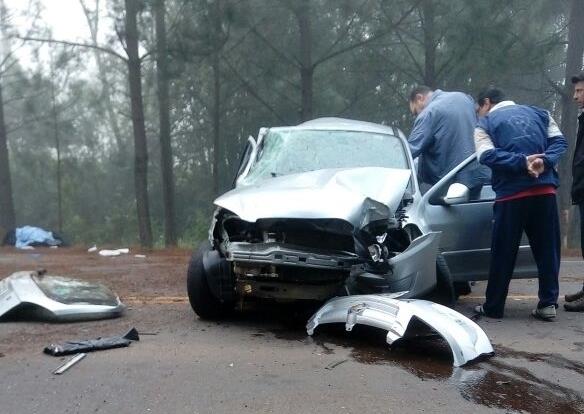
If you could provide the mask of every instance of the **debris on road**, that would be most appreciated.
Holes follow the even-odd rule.
[[[69,321],[104,319],[120,316],[125,308],[117,295],[104,285],[96,283],[58,276],[46,275],[44,270],[37,271],[25,271],[17,272],[0,281],[0,318],[7,317],[13,317],[35,319],[43,319],[62,322]]]
[[[98,250],[96,245],[94,245],[88,249],[87,252],[90,253],[94,252]]]
[[[134,341],[139,341],[139,333],[134,327],[122,336],[118,336],[85,340],[74,340],[65,342],[62,344],[51,344],[44,349],[44,353],[55,356],[60,356],[74,354],[84,352],[89,352],[108,349],[127,347]]]
[[[119,249],[110,250],[108,249],[103,249],[99,251],[99,255],[103,256],[108,257],[118,256],[122,254],[128,254],[130,249],[126,248],[121,248]]]
[[[135,254],[134,257],[137,258],[145,258],[148,256],[141,254]]]
[[[344,363],[348,361],[348,359],[343,359],[345,360],[336,361],[332,363],[331,363],[325,367],[325,369],[330,370],[331,370]]]
[[[41,228],[32,226],[22,226],[9,231],[5,236],[3,242],[4,245],[11,245],[21,249],[29,249],[35,246],[60,246],[64,245],[63,239],[59,235],[54,232],[45,230]]]
[[[398,340],[416,333],[412,326],[412,321],[421,322],[421,327],[435,331],[448,343],[452,352],[454,366],[462,366],[484,355],[493,355],[494,351],[490,342],[484,331],[475,323],[463,315],[447,307],[429,301],[409,299],[396,299],[394,295],[373,294],[369,295],[359,295],[333,298],[323,305],[311,318],[308,322],[306,327],[308,335],[313,335],[316,328],[320,325],[330,323],[345,323],[346,331],[351,331],[356,324],[366,325],[387,330],[386,342],[391,345]]]
[[[58,375],[62,374],[74,365],[78,363],[80,361],[88,355],[85,353],[78,353],[54,371],[53,372],[54,375]]]

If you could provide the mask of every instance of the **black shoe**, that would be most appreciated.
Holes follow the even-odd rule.
[[[474,307],[474,311],[477,316],[485,316],[490,318],[501,319],[502,319],[502,314],[501,316],[497,316],[486,313],[483,307],[483,305],[478,305]]]
[[[578,292],[573,294],[569,294],[565,295],[565,301],[568,302],[573,302],[578,300],[582,298],[584,298],[584,288]]]
[[[584,295],[577,300],[566,303],[564,305],[565,310],[571,312],[583,312],[584,310]]]

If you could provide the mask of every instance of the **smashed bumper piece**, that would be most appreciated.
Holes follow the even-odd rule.
[[[118,297],[108,288],[100,284],[57,276],[50,276],[38,271],[22,271],[14,273],[0,282],[0,318],[10,314],[26,315],[34,319],[47,319],[57,321],[69,321],[103,319],[116,317],[121,315],[125,308]]]
[[[333,298],[320,308],[307,323],[307,333],[311,336],[319,325],[331,323],[345,323],[346,331],[351,331],[355,325],[360,324],[382,329],[387,331],[386,342],[390,344],[404,337],[412,319],[416,318],[438,333],[449,345],[452,352],[454,366],[461,366],[483,355],[493,355],[494,351],[491,344],[484,331],[475,323],[463,315],[447,307],[429,301],[409,299],[396,299],[396,294],[381,295],[359,295]]]

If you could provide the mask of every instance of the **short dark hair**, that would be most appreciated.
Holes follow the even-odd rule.
[[[584,81],[584,71],[583,71],[578,74],[571,77],[571,81],[573,85],[574,84]]]
[[[487,97],[492,104],[496,104],[501,102],[506,99],[504,92],[497,88],[493,87],[488,87],[483,90],[479,93],[477,98],[477,102],[479,106],[483,106],[485,103],[485,99],[486,101]]]
[[[416,100],[416,96],[419,94],[424,96],[433,91],[432,90],[431,88],[425,85],[418,85],[412,89],[409,99],[410,102],[414,102]]]

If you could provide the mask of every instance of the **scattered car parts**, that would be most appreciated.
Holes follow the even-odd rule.
[[[119,298],[108,288],[100,284],[58,276],[46,275],[44,271],[25,271],[17,272],[0,281],[0,318],[16,314],[20,317],[29,317],[35,319],[45,319],[55,321],[71,321],[113,318],[121,315],[125,308]]]
[[[395,295],[359,295],[333,298],[323,305],[311,318],[307,324],[307,333],[312,336],[319,325],[334,323],[345,323],[346,331],[351,331],[355,325],[359,324],[387,330],[386,342],[391,345],[396,341],[415,333],[408,330],[413,320],[419,320],[436,332],[448,343],[452,352],[454,366],[461,366],[481,356],[495,354],[492,346],[484,331],[473,321],[461,314],[447,307],[425,300],[403,299],[397,299]]]
[[[118,336],[85,340],[74,340],[65,342],[62,344],[51,344],[44,349],[44,353],[55,356],[60,356],[95,351],[115,348],[128,347],[132,341],[139,341],[139,333],[134,327],[122,336]]]
[[[76,364],[88,355],[85,353],[79,353],[67,361],[59,367],[54,371],[53,372],[54,375],[60,375]]]

